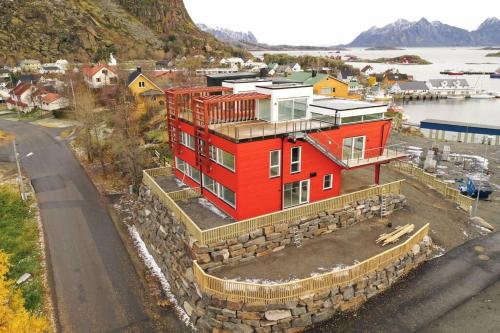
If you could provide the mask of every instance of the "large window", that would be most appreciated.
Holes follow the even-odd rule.
[[[209,149],[210,155],[210,159],[227,168],[232,171],[235,171],[235,157],[234,155],[223,150],[212,145],[211,145]]]
[[[197,183],[200,183],[201,174],[199,170],[193,167],[181,159],[177,157],[175,159],[176,168]]]
[[[270,151],[270,176],[271,178],[280,176],[281,170],[281,152],[280,150]]]
[[[302,204],[309,202],[309,180],[305,180],[296,182],[285,184],[283,190],[283,208],[287,208]]]
[[[328,175],[324,175],[323,180],[323,190],[327,190],[332,188],[333,186],[333,175],[331,174],[326,174]]]
[[[342,159],[344,160],[353,159],[364,158],[365,144],[366,138],[365,136],[346,138],[343,141],[343,154]]]
[[[195,149],[195,138],[189,134],[183,131],[180,131],[180,143],[185,146],[193,150]]]
[[[295,147],[292,147],[291,152],[291,173],[296,173],[300,172],[301,168],[301,147],[299,146]]]
[[[341,123],[344,124],[359,122],[373,120],[383,119],[383,113],[374,113],[376,114],[371,114],[356,116],[345,117],[341,118]]]
[[[236,193],[223,185],[217,182],[212,178],[204,174],[203,175],[203,187],[234,208],[236,207]]]
[[[259,119],[261,119],[267,121],[271,121],[271,100],[269,99],[258,100],[259,112]]]
[[[331,87],[324,87],[320,89],[320,95],[329,95],[334,93],[335,92],[335,88]]]
[[[278,104],[278,121],[283,121],[297,119],[305,118],[307,109],[307,98],[298,98],[294,99],[279,100]]]

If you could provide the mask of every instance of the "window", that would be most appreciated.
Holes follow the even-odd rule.
[[[194,137],[187,133],[183,131],[181,131],[180,134],[180,143],[185,146],[193,150],[195,149],[195,141]]]
[[[236,193],[223,185],[217,182],[212,178],[204,174],[203,175],[203,187],[234,208],[236,207]]]
[[[333,176],[332,174],[328,174],[324,176],[323,181],[323,190],[332,189],[333,185],[332,179],[333,181]]]
[[[343,151],[342,149],[343,154],[342,159],[344,160],[353,159],[364,158],[364,154],[366,137],[364,135],[359,137],[345,138],[343,141]]]
[[[278,101],[278,121],[283,121],[296,119],[305,118],[307,109],[307,98],[298,98],[294,99],[290,99],[282,100]]]
[[[281,152],[280,150],[270,151],[270,176],[271,178],[280,176],[281,170],[281,160],[280,162],[281,156]]]
[[[140,88],[144,88],[145,86],[145,82],[143,81],[139,81],[138,84]]]
[[[267,121],[271,121],[271,100],[269,99],[262,99],[264,100],[259,100],[258,105],[259,115],[259,119]]]
[[[291,152],[291,173],[296,173],[300,172],[301,166],[301,147],[299,146],[295,147],[292,147]]]
[[[293,183],[285,184],[283,190],[283,208],[287,208],[302,204],[309,202],[309,180],[305,180],[296,182]]]
[[[176,168],[184,174],[193,180],[198,183],[200,183],[201,174],[199,170],[193,167],[181,159],[177,157],[175,159]]]
[[[235,171],[235,157],[234,155],[223,150],[212,145],[209,148],[210,159],[227,168],[232,171]]]
[[[320,95],[326,95],[333,94],[335,92],[335,88],[331,87],[324,87],[320,89]]]
[[[343,124],[359,122],[372,120],[383,119],[383,113],[377,113],[375,114],[370,114],[357,116],[345,117],[341,118],[341,123]]]
[[[100,78],[96,78],[96,82],[100,83],[101,81],[101,79]]]

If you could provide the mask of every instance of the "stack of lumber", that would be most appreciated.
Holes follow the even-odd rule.
[[[384,246],[398,241],[401,236],[411,233],[414,229],[415,228],[414,224],[408,224],[404,226],[399,226],[393,231],[389,233],[385,233],[379,236],[379,237],[376,241],[377,244],[382,242],[382,246]]]

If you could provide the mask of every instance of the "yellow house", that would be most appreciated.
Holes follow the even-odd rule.
[[[321,95],[335,97],[339,98],[356,99],[360,99],[360,95],[354,95],[349,93],[349,87],[348,83],[338,79],[330,75],[321,73],[317,73],[315,70],[311,72],[296,72],[291,74],[286,78],[292,81],[299,82],[304,84],[313,85],[313,90],[315,95]]]
[[[130,74],[127,81],[128,88],[133,96],[139,112],[145,112],[149,108],[153,108],[153,109],[165,107],[165,102],[166,100],[164,92],[158,81],[145,75],[139,66],[135,71]]]

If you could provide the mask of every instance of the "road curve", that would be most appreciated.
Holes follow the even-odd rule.
[[[97,191],[65,143],[55,138],[55,131],[26,123],[0,120],[0,128],[15,135],[20,155],[24,156],[30,152],[35,153],[22,161],[23,168],[32,181],[39,203],[45,234],[49,268],[49,277],[55,305],[60,332],[146,332],[153,331],[153,325],[144,308],[144,289],[116,229],[105,208]]]

